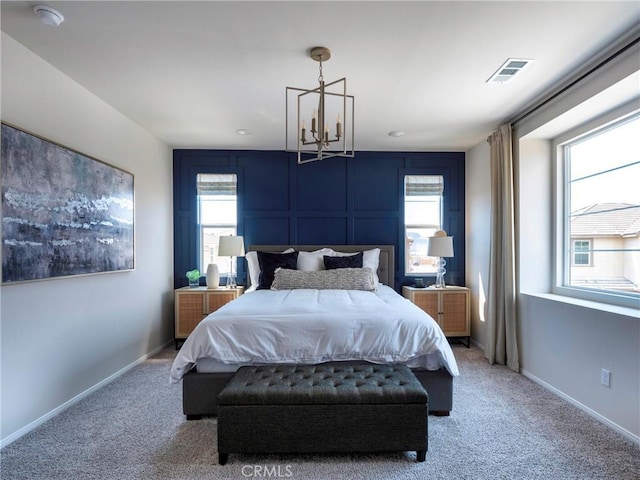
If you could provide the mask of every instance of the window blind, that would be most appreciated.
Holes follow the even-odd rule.
[[[234,174],[197,174],[197,191],[198,195],[231,195],[235,196],[237,191],[237,176]]]
[[[443,195],[444,189],[444,183],[443,176],[439,175],[407,175],[405,178],[405,196],[439,196]]]

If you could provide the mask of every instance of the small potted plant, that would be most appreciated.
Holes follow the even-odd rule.
[[[195,288],[199,286],[200,273],[198,269],[194,269],[187,272],[186,273],[186,277],[188,278],[189,282],[189,287],[191,288]]]

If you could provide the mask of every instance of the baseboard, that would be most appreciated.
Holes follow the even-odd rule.
[[[521,370],[521,374],[551,392],[583,411],[596,420],[624,436],[636,444],[640,446],[640,437],[631,432],[605,417],[571,397],[527,371],[525,370]]]
[[[138,359],[86,390],[77,395],[54,409],[15,432],[0,440],[0,449],[10,444],[59,414],[84,398],[110,383],[130,370],[173,343],[173,339],[154,349]]]

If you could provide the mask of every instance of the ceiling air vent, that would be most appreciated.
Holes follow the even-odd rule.
[[[504,83],[510,80],[530,64],[534,60],[528,59],[523,59],[509,58],[504,63],[487,81],[487,83]]]

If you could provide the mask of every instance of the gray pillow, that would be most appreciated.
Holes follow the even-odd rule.
[[[271,290],[308,289],[315,289],[319,290],[328,289],[353,290],[376,291],[376,286],[375,278],[372,270],[368,268],[343,268],[327,270],[313,271],[304,271],[282,268],[276,268],[274,275],[274,280],[271,286]]]

